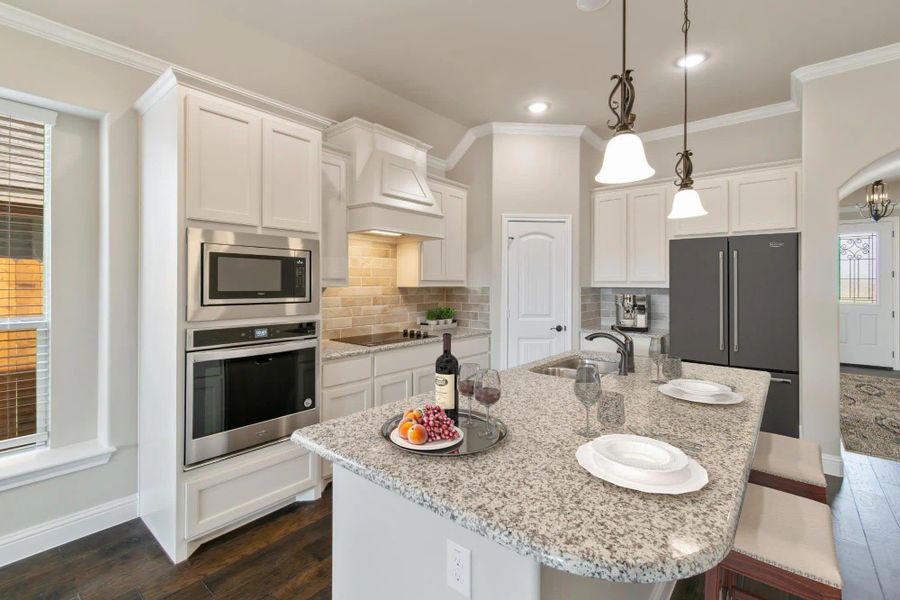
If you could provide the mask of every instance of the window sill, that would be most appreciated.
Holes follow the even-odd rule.
[[[97,439],[55,448],[40,448],[0,458],[0,492],[55,477],[106,464],[117,448],[104,445]]]

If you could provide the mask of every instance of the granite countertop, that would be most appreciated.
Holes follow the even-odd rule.
[[[321,344],[321,360],[326,361],[347,358],[367,354],[426,344],[441,343],[443,330],[426,338],[409,340],[396,343],[378,346],[363,346],[341,342],[336,340],[323,340]],[[490,330],[459,327],[448,331],[456,339],[490,335]]]
[[[648,331],[644,332],[630,331],[624,332],[633,337],[643,337],[660,338],[669,335],[669,331],[666,329],[651,327]],[[611,326],[606,325],[594,328],[582,327],[581,331],[583,336],[589,334],[599,332],[611,332]]]
[[[468,529],[547,566],[582,576],[621,582],[657,582],[685,578],[708,570],[724,557],[732,545],[769,382],[768,373],[713,366],[684,364],[684,377],[709,379],[734,386],[747,400],[739,405],[715,406],[687,403],[662,396],[649,381],[650,362],[637,357],[637,373],[626,376],[610,375],[603,377],[603,389],[624,394],[624,425],[604,427],[603,433],[638,432],[659,437],[678,445],[676,438],[700,447],[690,452],[709,473],[709,484],[698,492],[674,496],[649,494],[621,488],[591,476],[576,463],[575,451],[585,440],[573,432],[584,423],[584,410],[573,395],[573,381],[534,373],[527,369],[569,355],[598,356],[592,352],[574,352],[502,372],[503,397],[496,406],[511,435],[506,442],[490,452],[466,457],[425,457],[404,452],[379,436],[380,425],[404,409],[431,401],[431,392],[296,431],[293,441],[369,480]]]

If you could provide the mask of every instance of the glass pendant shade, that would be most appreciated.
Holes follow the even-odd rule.
[[[634,133],[626,131],[616,135],[607,143],[604,154],[602,166],[595,179],[598,183],[607,184],[621,184],[634,182],[646,179],[655,175],[655,170],[648,164],[641,139]]]
[[[669,219],[680,219],[698,217],[707,215],[708,213],[703,206],[699,194],[692,188],[685,188],[679,190],[674,196],[671,210],[668,216]]]

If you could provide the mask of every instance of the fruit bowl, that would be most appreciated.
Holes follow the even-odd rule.
[[[422,444],[418,445],[401,445],[392,440],[392,435],[404,419],[404,415],[397,415],[386,421],[382,426],[380,432],[383,437],[397,448],[410,453],[425,456],[461,457],[487,451],[503,443],[509,436],[506,425],[501,420],[493,418],[493,425],[494,435],[489,438],[484,438],[477,434],[485,424],[485,416],[479,413],[472,413],[471,417],[473,421],[472,425],[464,425],[458,428],[461,432],[461,437],[454,440],[444,440],[455,442],[450,446],[438,449],[426,449],[426,445]],[[459,412],[461,417],[467,416],[464,410]]]

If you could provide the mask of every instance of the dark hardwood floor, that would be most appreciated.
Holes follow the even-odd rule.
[[[331,598],[331,494],[330,487],[320,501],[293,505],[204,545],[188,561],[173,567],[140,520],[134,520],[40,554],[0,569],[0,599],[159,600],[231,599],[238,600],[326,600]],[[829,496],[846,600],[892,600],[900,595],[900,463],[851,453],[844,453],[845,479],[829,478]],[[702,577],[679,582],[673,600],[700,600],[702,596]],[[782,600],[787,597],[759,587],[753,591],[765,599]]]

